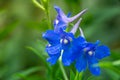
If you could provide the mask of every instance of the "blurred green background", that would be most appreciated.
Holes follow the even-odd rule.
[[[47,22],[47,18],[44,12],[33,3],[32,0],[0,0],[0,80],[64,80],[60,71],[57,64],[51,67],[53,68],[49,70],[49,64],[44,60],[47,58],[47,54],[45,51],[45,46],[47,42],[46,41],[42,39],[42,33],[46,31],[48,28]],[[120,58],[120,0],[50,0],[49,3],[50,14],[50,18],[53,22],[57,14],[53,6],[56,5],[60,6],[66,14],[69,12],[71,12],[73,16],[78,13],[82,10],[86,8],[88,8],[88,9],[87,13],[82,16],[83,18],[81,25],[81,26],[88,41],[95,42],[96,40],[100,40],[103,43],[109,46],[111,50],[111,56],[103,60],[104,61],[112,61],[119,60]],[[110,69],[102,69],[102,73],[100,77],[96,77],[92,76],[90,80],[120,80],[120,69],[118,65],[116,68],[115,66],[115,71]],[[90,74],[86,74],[85,73],[83,79],[86,80]]]

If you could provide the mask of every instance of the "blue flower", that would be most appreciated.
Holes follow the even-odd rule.
[[[69,14],[66,16],[63,11],[62,11],[60,7],[56,6],[54,6],[54,7],[58,14],[57,15],[55,20],[54,21],[54,28],[55,32],[59,32],[60,27],[61,28],[64,30],[65,30],[69,23],[73,21],[79,17],[86,12],[87,9],[85,9],[76,15],[72,17],[71,18]]]
[[[110,51],[108,47],[104,45],[99,45],[100,41],[96,41],[96,43],[92,43],[85,41],[83,42],[85,43],[81,43],[81,45],[79,47],[79,53],[77,54],[78,56],[76,59],[76,66],[75,64],[77,71],[78,69],[78,73],[79,72],[86,70],[87,66],[88,66],[89,69],[92,74],[98,76],[96,75],[100,75],[100,68],[98,64],[98,60],[103,59],[105,57],[109,56],[110,55]]]
[[[78,28],[80,29],[80,36],[76,38],[74,35],[76,32],[82,19],[81,17],[76,24],[73,27],[70,32],[65,32],[65,30],[67,27],[69,23],[73,21],[79,17],[84,13],[86,12],[86,9],[82,11],[76,15],[72,17],[69,17],[69,15],[66,16],[62,10],[57,6],[55,6],[55,8],[58,14],[54,22],[54,30],[48,30],[42,35],[44,39],[48,41],[48,45],[46,47],[46,51],[48,54],[49,58],[47,58],[47,61],[51,63],[51,65],[54,65],[57,61],[59,58],[63,60],[62,61],[63,65],[68,66],[72,65],[71,64],[71,63],[76,62],[75,66],[78,71],[78,72],[85,71],[87,67],[89,68],[90,72],[94,75],[100,75],[100,68],[98,64],[98,61],[110,55],[110,51],[108,47],[104,45],[99,45],[100,41],[96,41],[95,43],[88,42],[86,41],[83,33],[81,29],[82,28]]]
[[[70,50],[71,48],[72,42],[74,39],[74,37],[72,33],[61,32],[61,34],[56,33],[52,30],[47,30],[49,31],[45,31],[47,32],[43,34],[43,38],[44,38],[50,43],[46,46],[46,50],[49,56],[50,57],[46,60],[52,64],[55,64],[59,57],[62,55],[62,60],[63,64],[67,66],[68,65],[70,65],[72,61],[69,59],[70,55],[72,55],[72,52],[70,52],[74,50]]]
[[[59,58],[60,56],[62,57],[62,61],[65,66],[69,66],[76,58],[77,56],[73,54],[77,53],[77,49],[78,51],[77,47],[78,43],[75,42],[78,41],[74,36],[74,34],[76,31],[79,25],[79,23],[80,23],[82,19],[80,19],[75,25],[71,31],[70,32],[66,32],[62,30],[64,29],[60,29],[58,34],[57,32],[56,34],[56,32],[52,30],[48,30],[43,34],[43,38],[47,40],[49,44],[46,46],[46,50],[49,56],[50,57],[46,60],[52,64],[52,65],[56,63],[56,62]],[[82,41],[83,38],[82,37],[78,37],[80,38],[78,39]]]

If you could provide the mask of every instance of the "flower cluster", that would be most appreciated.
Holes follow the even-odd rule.
[[[79,27],[79,25],[81,21],[82,20],[81,15],[85,13],[87,9],[86,9],[82,11],[76,15],[72,17],[71,18],[69,14],[66,16],[62,10],[57,6],[54,7],[57,12],[57,15],[53,25],[54,26],[54,30],[48,30],[42,35],[44,39],[48,41],[48,45],[46,47],[46,52],[48,53],[49,57],[48,59],[47,57],[47,61],[51,63],[51,65],[54,65],[60,57],[64,66],[69,66],[73,63],[75,63],[75,66],[78,72],[84,71],[88,67],[90,71],[93,75],[100,75],[100,69],[98,63],[99,60],[110,55],[110,51],[108,47],[104,45],[100,45],[99,46],[100,42],[98,39],[95,43],[87,42],[84,36],[82,31]],[[80,18],[76,24],[75,24],[71,30],[72,31],[67,32],[65,31],[68,26],[68,24],[72,22],[79,18]],[[80,31],[80,36],[76,37],[74,35],[78,29],[78,27]]]

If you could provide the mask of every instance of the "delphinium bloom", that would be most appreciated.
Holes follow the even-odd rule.
[[[87,9],[84,9],[84,10],[80,12],[76,15],[72,17],[71,18],[69,14],[68,13],[67,17],[60,7],[56,6],[54,6],[55,10],[57,11],[57,15],[55,20],[54,21],[54,30],[55,32],[59,32],[59,30],[60,28],[64,30],[65,30],[69,23],[72,22],[78,18],[82,16],[82,14],[84,14],[85,13]]]
[[[69,66],[74,60],[76,55],[73,54],[76,52],[77,48],[75,45],[78,43],[75,43],[75,39],[74,34],[76,32],[77,28],[78,27],[81,20],[81,18],[74,26],[72,30],[70,32],[66,32],[62,30],[64,29],[60,29],[60,33],[59,33],[54,32],[54,30],[48,30],[43,34],[43,38],[47,40],[49,44],[46,46],[46,50],[49,56],[50,57],[46,60],[52,64],[52,65],[56,63],[56,62],[59,58],[60,56],[62,57],[62,61],[65,66]]]
[[[98,40],[94,43],[88,42],[86,41],[84,37],[83,37],[83,41],[84,39],[83,43],[80,43],[79,46],[79,52],[77,53],[78,57],[76,59],[76,66],[75,64],[77,71],[78,69],[78,73],[79,72],[86,70],[87,67],[87,65],[90,71],[93,75],[100,75],[100,68],[98,62],[98,60],[103,59],[105,57],[109,56],[110,55],[110,51],[108,47],[104,45],[99,45],[100,41]],[[83,32],[81,32],[82,34],[83,35]]]
[[[70,32],[66,32],[65,30],[70,22],[74,21],[76,19],[82,15],[86,10],[84,10],[78,14],[72,17],[70,17],[66,16],[63,12],[59,7],[55,6],[55,8],[58,14],[54,22],[54,30],[48,30],[43,34],[43,38],[47,40],[48,41],[48,45],[46,46],[46,50],[49,56],[49,58],[47,58],[47,61],[51,63],[51,65],[55,64],[60,57],[62,58],[62,61],[63,65],[68,66],[73,62],[76,62],[75,66],[79,73],[80,72],[86,70],[87,66],[93,75],[99,75],[100,73],[100,68],[98,64],[98,61],[101,59],[110,55],[110,51],[108,47],[104,45],[99,45],[100,41],[96,41],[95,43],[87,42],[85,38],[81,29],[80,27],[81,36],[80,34],[80,36],[76,38],[74,35],[79,26],[79,25],[81,21],[81,17],[80,19],[74,26]]]
[[[62,61],[64,65],[68,66],[69,65],[74,61],[75,57],[73,59],[72,55],[74,56],[76,55],[73,55],[73,52],[76,52],[75,46],[71,46],[71,45],[75,45],[76,43],[73,42],[75,41],[74,34],[77,29],[77,27],[78,27],[81,20],[81,19],[76,23],[74,27],[71,31],[72,32],[65,32],[65,30],[68,25],[68,23],[69,23],[80,17],[82,14],[86,12],[86,9],[82,11],[76,15],[72,17],[69,17],[69,15],[66,16],[62,10],[57,6],[53,7],[55,8],[58,14],[57,15],[56,19],[54,21],[54,30],[48,30],[43,34],[43,38],[47,40],[48,41],[48,45],[46,46],[46,50],[49,56],[50,57],[46,60],[52,64],[55,64],[57,60],[58,60],[60,56],[62,57]]]

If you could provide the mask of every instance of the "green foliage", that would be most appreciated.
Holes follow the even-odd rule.
[[[72,1],[66,0],[6,0],[0,0],[0,80],[64,80],[66,75],[68,79],[69,80],[119,80],[120,78],[120,24],[120,1],[118,0],[70,0]],[[80,11],[85,8],[88,8],[88,12],[83,16],[83,20],[81,26],[88,41],[94,41],[98,39],[100,40],[111,48],[111,56],[101,61],[100,60],[101,71],[101,75],[97,77],[92,75],[87,69],[85,72],[79,73],[77,72],[73,66],[67,67],[60,66],[59,62],[56,64],[51,66],[46,60],[48,56],[46,52],[45,51],[45,47],[47,43],[42,38],[42,33],[48,29],[52,29],[53,28],[52,23],[55,18],[56,13],[54,9],[53,8],[54,4],[59,6],[63,9],[66,14],[70,11],[72,14],[72,16],[76,14]]]

